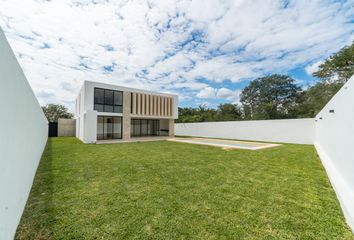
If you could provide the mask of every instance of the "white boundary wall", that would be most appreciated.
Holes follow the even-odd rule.
[[[337,195],[349,225],[354,231],[354,75],[345,85],[330,101],[316,117],[316,133],[315,146]]]
[[[219,138],[245,140],[249,140],[273,142],[293,143],[302,144],[313,144],[315,133],[315,119],[287,119],[285,120],[236,121],[218,122],[186,123],[181,123],[175,124],[175,135],[184,136],[206,137]]]
[[[354,127],[354,75],[335,96],[330,101],[314,119],[267,120],[261,121],[241,121],[219,122],[187,123],[183,123],[175,124],[175,135],[233,139],[291,143],[314,144],[336,193],[349,226],[354,230]]]
[[[6,39],[0,28],[0,104],[1,108],[0,127],[0,239],[3,240],[13,239],[18,224],[24,209],[33,181],[38,164],[47,140],[48,132],[48,126],[47,121],[33,92]]]

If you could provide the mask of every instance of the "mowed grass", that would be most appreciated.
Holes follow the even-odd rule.
[[[275,148],[257,151],[239,150],[226,151],[215,147],[164,141],[102,145],[86,145],[73,138],[50,138],[48,142],[35,178],[34,184],[24,213],[16,235],[16,239],[354,239],[346,223],[335,195],[313,146],[301,145],[285,145]]]

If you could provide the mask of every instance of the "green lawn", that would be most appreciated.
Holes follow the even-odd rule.
[[[73,138],[53,138],[48,140],[25,211],[16,235],[16,239],[354,239],[346,224],[335,195],[313,146],[303,145],[285,145],[275,148],[257,151],[239,150],[226,151],[215,147],[165,141],[103,145],[86,145]]]

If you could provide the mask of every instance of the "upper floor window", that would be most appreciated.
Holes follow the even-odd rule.
[[[94,91],[94,110],[96,110],[99,112],[107,112],[122,113],[123,103],[123,92],[106,89],[99,88],[95,88]]]

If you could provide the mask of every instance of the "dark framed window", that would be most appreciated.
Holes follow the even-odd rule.
[[[155,136],[159,136],[160,130],[160,124],[159,120],[151,119],[132,119],[131,122],[131,137],[136,137]]]
[[[123,109],[123,92],[121,91],[109,90],[110,89],[95,88],[94,91],[94,110],[98,111],[99,112],[105,112],[122,113]]]
[[[105,103],[103,104],[108,105],[113,105],[114,101],[114,92],[113,90],[109,90],[105,89],[104,92],[105,92],[104,97]]]
[[[97,140],[116,139],[121,139],[122,137],[122,117],[102,116],[98,116],[97,119]]]
[[[141,136],[148,136],[148,126],[147,124],[148,120],[141,120]]]

